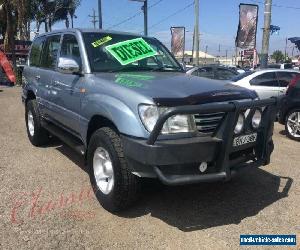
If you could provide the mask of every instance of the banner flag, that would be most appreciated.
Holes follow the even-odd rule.
[[[236,39],[236,47],[238,47],[244,49],[254,49],[256,46],[256,35],[257,31],[258,13],[258,5],[248,4],[240,4],[239,7],[239,24]]]
[[[183,58],[184,57],[185,45],[185,27],[171,27],[171,36],[172,34],[171,43],[171,51],[175,57],[179,57]]]

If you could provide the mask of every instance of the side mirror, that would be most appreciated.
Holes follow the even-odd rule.
[[[60,57],[58,63],[58,70],[60,73],[67,74],[75,74],[80,73],[80,67],[76,60],[72,59],[73,58]]]

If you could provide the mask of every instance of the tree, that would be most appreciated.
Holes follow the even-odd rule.
[[[35,20],[37,32],[39,32],[41,24],[44,23],[46,32],[51,31],[53,24],[57,22],[64,21],[67,29],[69,27],[70,21],[69,16],[71,20],[71,25],[73,28],[73,20],[75,16],[75,12],[77,8],[80,4],[82,0],[31,0],[31,4],[32,16],[32,20]]]
[[[277,50],[276,51],[275,50],[271,56],[271,58],[275,60],[277,62],[275,63],[283,62],[285,58],[284,54],[281,52],[283,51]]]
[[[14,52],[15,37],[16,25],[16,15],[14,1],[4,0],[0,0],[1,15],[4,17],[4,22],[5,30],[3,30],[4,38],[4,52],[11,52],[13,56],[13,62],[15,61]]]
[[[30,24],[33,19],[36,23],[37,32],[39,32],[41,24],[44,23],[46,32],[51,31],[53,23],[61,21],[65,21],[66,27],[69,28],[69,16],[73,27],[73,20],[75,16],[75,12],[81,1],[79,0],[0,0],[0,33],[4,39],[4,52],[12,53],[13,57],[13,62],[15,63],[14,51],[15,47],[15,39],[17,38],[24,40],[29,40],[30,36]]]
[[[71,19],[71,26],[73,29],[74,25],[74,17],[76,17],[75,14],[75,10],[76,12],[77,7],[79,7],[81,3],[81,0],[69,0],[68,3],[68,13]]]

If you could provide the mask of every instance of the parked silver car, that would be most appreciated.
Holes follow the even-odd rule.
[[[235,70],[228,67],[226,67],[219,65],[204,65],[206,66],[194,67],[186,72],[188,75],[192,75],[196,76],[203,77],[211,79],[220,80],[229,80],[238,75],[240,74]]]
[[[268,98],[274,96],[276,97],[284,95],[290,82],[295,76],[300,75],[299,71],[292,70],[270,69],[264,69],[266,70],[250,71],[245,73],[237,76],[232,79],[230,83],[256,91],[258,95],[261,99]]]

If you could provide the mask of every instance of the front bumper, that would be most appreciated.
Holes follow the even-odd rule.
[[[174,185],[224,180],[228,180],[239,169],[243,167],[257,167],[268,164],[270,160],[270,156],[273,150],[272,134],[278,108],[278,101],[275,97],[266,100],[262,100],[242,102],[233,102],[226,104],[208,104],[188,106],[183,106],[171,108],[160,117],[155,126],[148,139],[139,139],[126,136],[122,136],[125,156],[133,163],[133,172],[152,172],[164,183],[168,185]],[[167,139],[162,139],[161,130],[164,124],[169,117],[179,114],[200,114],[213,113],[216,112],[223,112],[226,114],[213,135],[205,136],[194,135],[189,138]],[[250,108],[250,114],[257,108],[264,108],[261,125],[255,132],[251,127],[251,114],[246,120],[244,134],[257,133],[257,141],[237,147],[233,147],[233,140],[235,136],[233,131],[240,112]],[[209,163],[209,171],[202,173],[197,169],[195,173],[184,170],[193,166],[198,166],[203,162]],[[169,171],[171,166],[176,166],[177,172]]]

